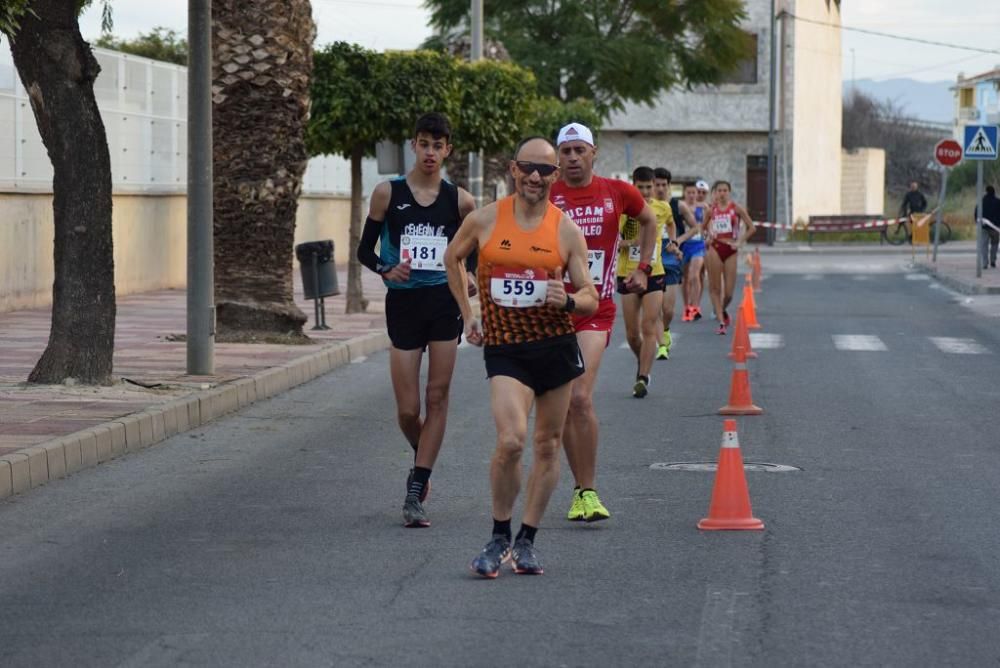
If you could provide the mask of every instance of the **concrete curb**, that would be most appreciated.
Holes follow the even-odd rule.
[[[962,294],[974,295],[1000,294],[1000,286],[987,286],[971,283],[963,279],[939,272],[931,265],[918,262],[912,265],[914,269],[931,276],[940,283],[953,290]]]
[[[0,458],[0,499],[14,495],[131,452],[140,450],[262,400],[275,396],[365,356],[388,348],[390,343],[386,332],[377,332],[323,347],[319,350],[279,366],[210,389],[189,394],[91,428],[54,439]]]

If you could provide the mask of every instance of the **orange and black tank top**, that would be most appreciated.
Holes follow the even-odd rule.
[[[490,237],[479,250],[477,275],[485,346],[531,343],[574,333],[571,316],[562,310],[545,305],[547,282],[557,269],[565,269],[565,260],[560,253],[558,228],[564,212],[550,203],[539,226],[532,231],[524,231],[516,222],[514,210],[514,195],[497,201],[496,224]]]

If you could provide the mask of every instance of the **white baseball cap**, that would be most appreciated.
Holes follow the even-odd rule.
[[[579,123],[573,122],[561,128],[558,134],[556,145],[558,146],[569,141],[580,140],[592,146],[595,146],[592,130]]]
[[[706,190],[706,191],[710,190],[709,184],[705,180],[700,180],[695,183],[695,187],[699,190]]]

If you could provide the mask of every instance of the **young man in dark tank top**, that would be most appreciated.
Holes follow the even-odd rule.
[[[429,481],[445,432],[450,384],[456,360],[458,340],[463,328],[461,313],[449,290],[443,257],[448,243],[454,236],[466,215],[476,207],[472,195],[442,178],[441,169],[452,149],[450,124],[444,115],[431,112],[418,118],[411,145],[417,161],[405,176],[378,184],[370,197],[370,209],[356,255],[363,264],[381,276],[387,288],[385,311],[390,341],[390,372],[396,400],[398,425],[414,451],[414,466],[408,474],[403,511],[405,527],[428,527],[430,523],[423,505],[429,490]],[[425,413],[421,418],[420,371],[425,349],[429,360],[427,385],[424,399]]]

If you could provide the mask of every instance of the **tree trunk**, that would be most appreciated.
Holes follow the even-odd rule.
[[[213,34],[214,229],[217,338],[247,331],[301,334],[307,316],[294,304],[292,263],[297,203],[308,158],[305,141],[315,28],[309,0],[214,0],[212,6]]]
[[[87,43],[82,38],[76,16],[77,3],[64,0],[34,0],[11,44],[14,62],[29,97],[40,135],[54,167],[53,204],[55,230],[52,322],[48,345],[27,380],[32,383],[59,383],[70,377],[89,385],[111,382],[116,312],[112,231],[112,181],[107,137],[92,88],[100,68]]]
[[[346,304],[346,314],[366,312],[369,301],[363,296],[362,275],[363,267],[357,258],[356,251],[360,243],[362,227],[362,160],[364,153],[364,145],[358,144],[352,149],[351,158],[351,200],[349,241],[348,284]]]

